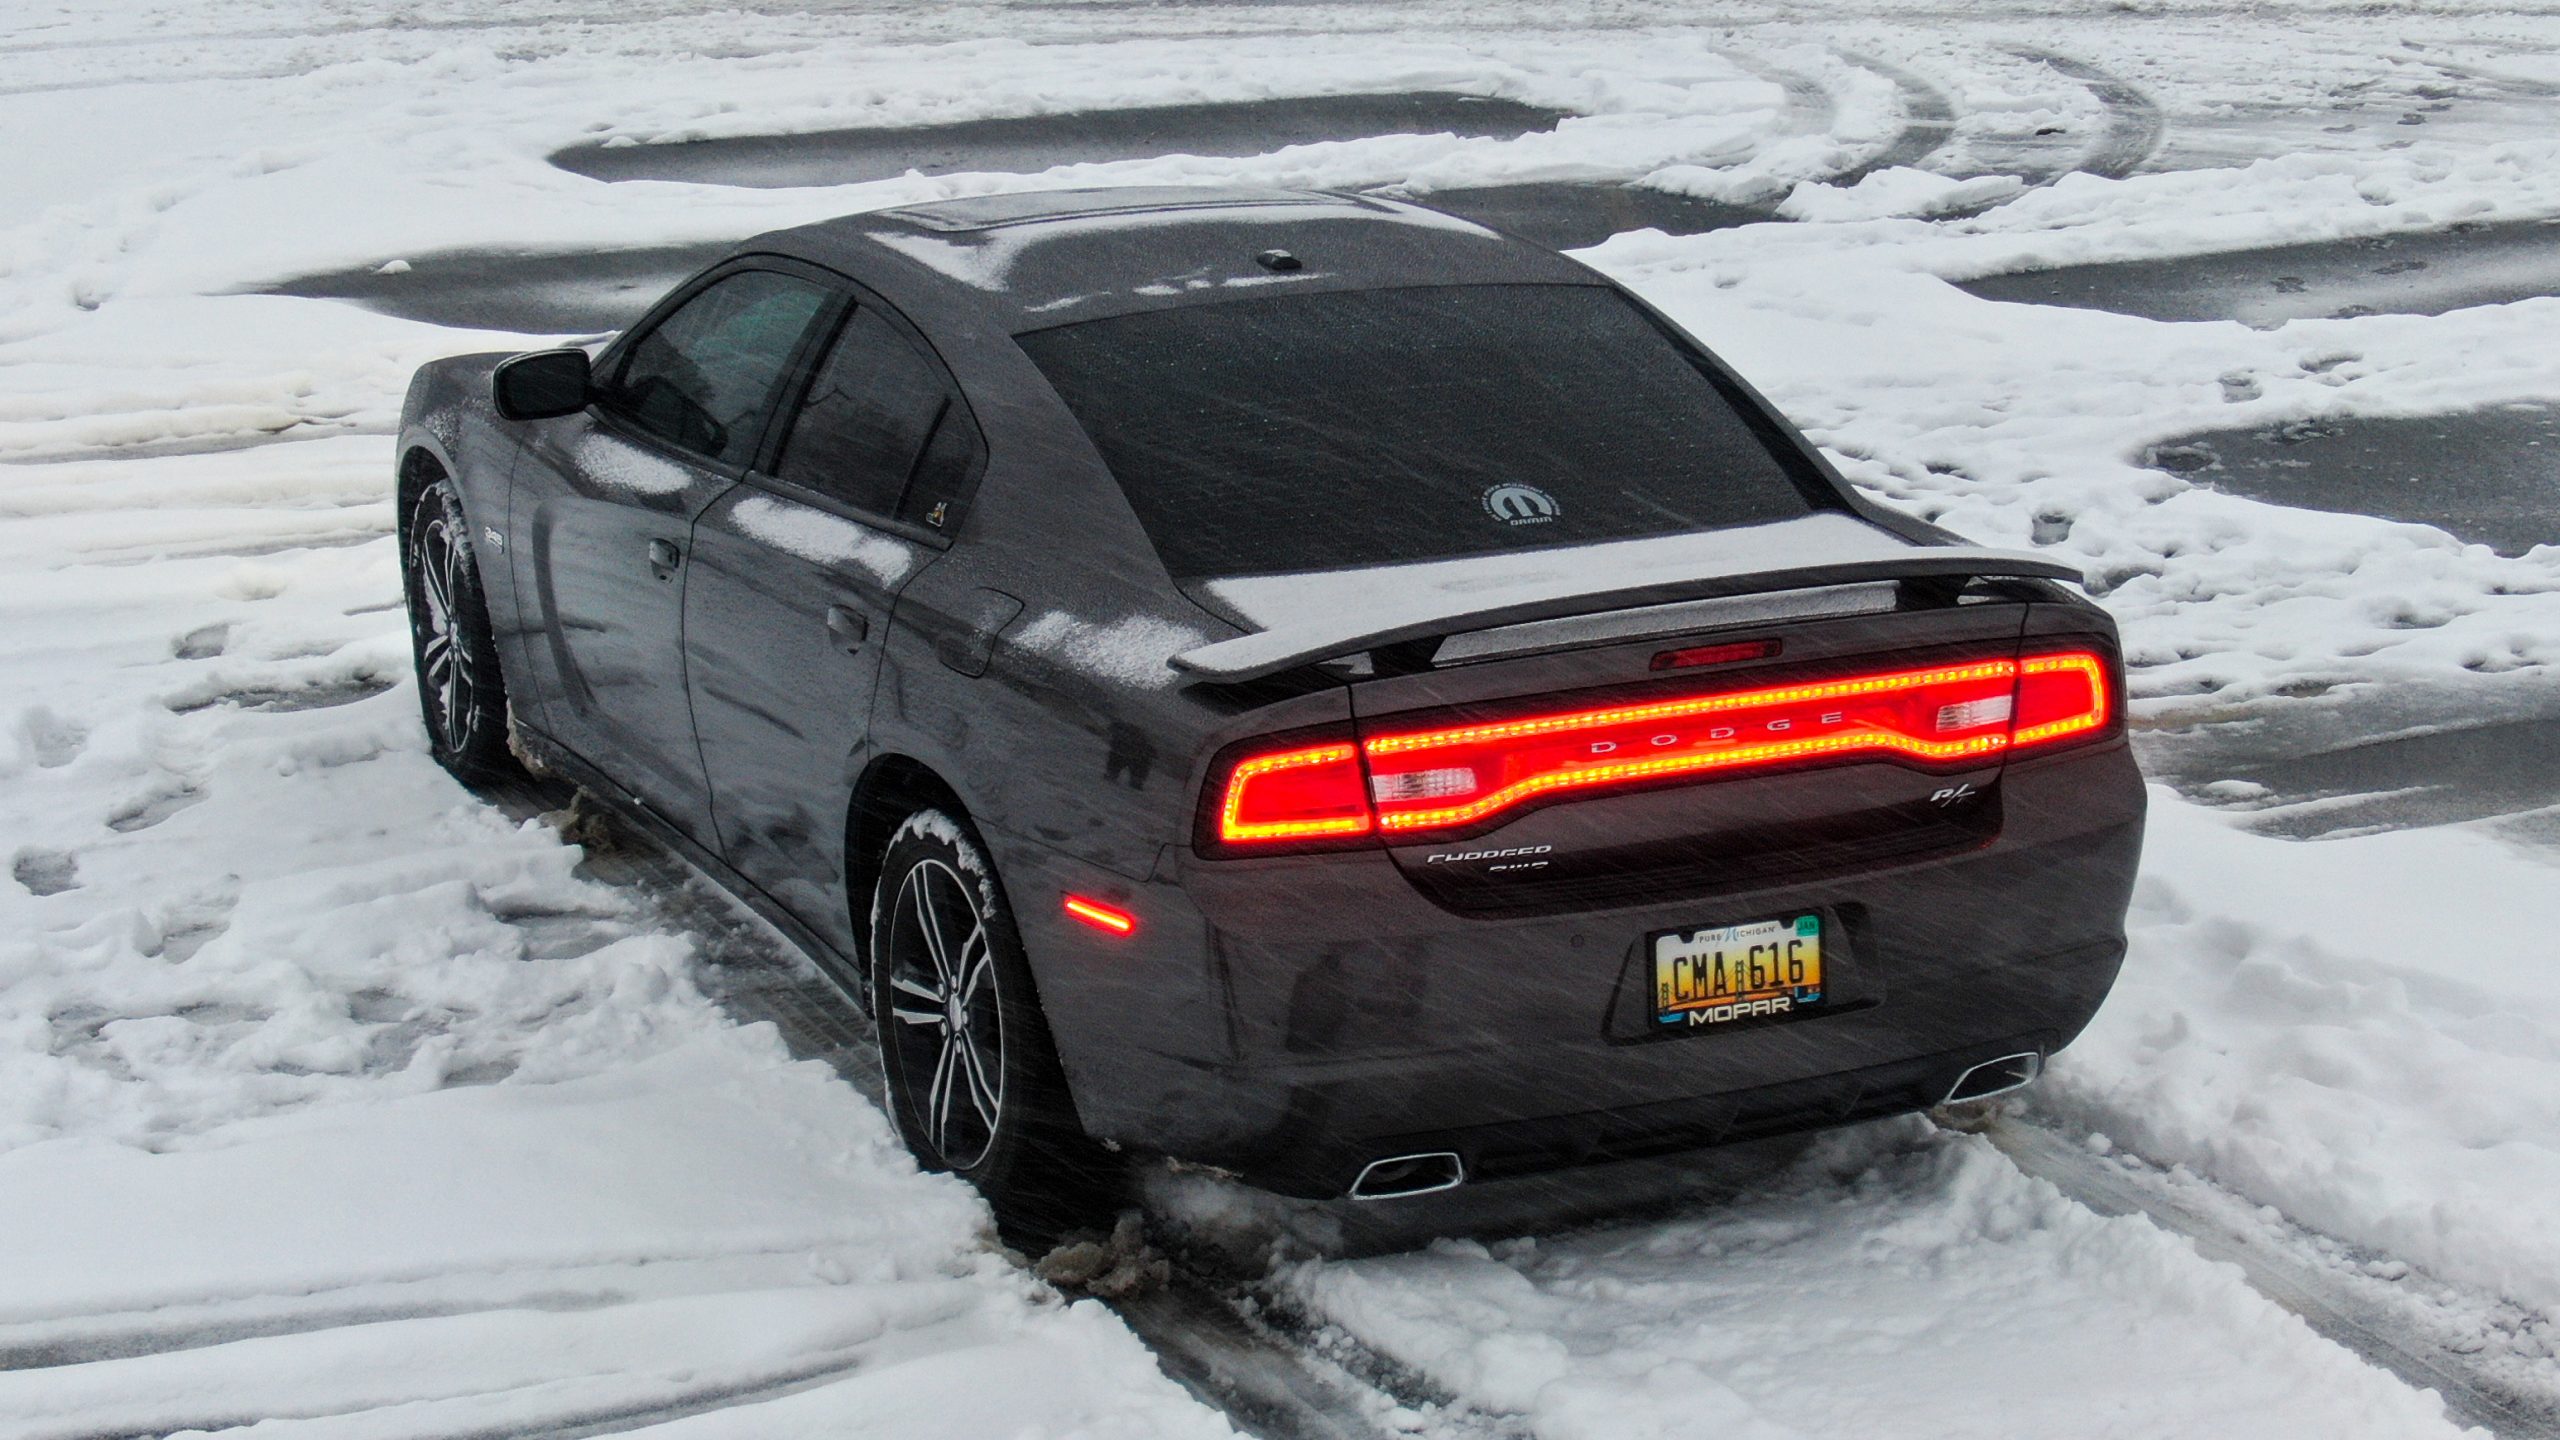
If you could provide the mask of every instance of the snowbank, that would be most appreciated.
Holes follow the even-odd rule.
[[[2301,844],[2246,834],[2229,819],[2158,794],[2132,926],[2133,949],[2118,989],[2082,1040],[2059,1059],[2039,1099],[2157,1163],[2189,1165],[2312,1228],[2544,1311],[2560,1313],[2560,1240],[2550,1223],[2560,1164],[2560,862],[2463,830],[2425,830]]]

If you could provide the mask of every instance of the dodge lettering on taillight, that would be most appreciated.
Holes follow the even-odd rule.
[[[2116,702],[2108,661],[2092,650],[2068,650],[1683,696],[1435,729],[1408,730],[1245,754],[1224,767],[1209,841],[1218,848],[1272,850],[1480,830],[1515,809],[1585,794],[1831,760],[1871,759],[1939,768],[1985,763],[2007,754],[2103,733],[2113,724]],[[1486,850],[1446,858],[1490,858],[1507,852]]]

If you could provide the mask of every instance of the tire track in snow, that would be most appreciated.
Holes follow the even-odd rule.
[[[1836,105],[1827,89],[1812,77],[1793,71],[1767,66],[1745,65],[1761,78],[1780,87],[1784,95],[1778,128],[1786,136],[1827,133],[1836,117]]]
[[[585,873],[639,895],[657,923],[690,936],[710,968],[704,988],[741,1023],[773,1022],[796,1057],[820,1059],[876,1104],[884,1099],[876,1029],[792,941],[714,885],[676,853],[617,820],[613,843],[589,843]],[[1166,1375],[1257,1440],[1383,1440],[1392,1433],[1372,1418],[1406,1399],[1361,1376],[1393,1369],[1382,1359],[1335,1373],[1309,1363],[1306,1353],[1251,1319],[1240,1295],[1178,1265],[1167,1287],[1105,1301],[1155,1354]],[[830,1378],[812,1374],[757,1389],[544,1434],[547,1440],[603,1435],[727,1406],[772,1399]],[[484,789],[481,796],[520,822],[565,809],[578,792],[561,782],[533,780]]]
[[[2032,47],[2011,47],[2010,53],[2040,63],[2083,85],[2105,109],[2106,117],[2099,137],[2073,170],[2119,180],[2134,173],[2159,147],[2167,131],[2165,116],[2158,104],[2139,88],[2101,68],[2056,52]]]
[[[1234,1294],[1177,1265],[1167,1286],[1108,1303],[1153,1350],[1167,1374],[1246,1433],[1267,1440],[1361,1440],[1414,1431],[1386,1429],[1372,1415],[1412,1400],[1443,1407],[1451,1401],[1424,1386],[1390,1383],[1390,1363],[1359,1346],[1351,1366],[1321,1366],[1311,1363],[1309,1347],[1254,1321]],[[1431,1433],[1452,1434],[1450,1426],[1433,1425]],[[1455,1433],[1476,1434],[1482,1427],[1469,1426]]]
[[[2344,1277],[2209,1213],[2052,1130],[1997,1114],[1986,1123],[1959,1127],[1976,1129],[2024,1173],[2052,1184],[2072,1201],[2106,1216],[2140,1215],[2190,1241],[2205,1258],[2237,1265],[2250,1287],[2321,1335],[2415,1388],[2436,1391],[2453,1419],[2508,1440],[2560,1440],[2560,1401],[2520,1389],[2383,1306],[2356,1295]],[[2442,1288],[2411,1270],[2406,1281]]]
[[[1862,54],[1837,51],[1843,61],[1883,77],[1894,85],[1904,118],[1904,128],[1881,154],[1827,181],[1835,185],[1853,185],[1870,174],[1889,168],[1918,168],[1947,144],[1953,133],[1957,116],[1952,99],[1942,90],[1909,71]]]

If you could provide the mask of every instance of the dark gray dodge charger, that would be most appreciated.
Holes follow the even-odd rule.
[[[426,724],[437,757],[468,780],[528,765],[564,774],[656,834],[792,935],[877,1022],[894,1120],[918,1156],[1014,1204],[1063,1193],[1116,1148],[1220,1166],[1287,1194],[1379,1198],[1913,1110],[2021,1086],[2089,1020],[2118,971],[2143,816],[2114,627],[2051,559],[1980,548],[1862,500],[1763,399],[1689,335],[1611,281],[1560,255],[1412,203],[1291,191],[1124,189],[998,195],[882,210],[758,237],[684,284],[602,349],[456,357],[418,373],[398,440],[402,547]]]

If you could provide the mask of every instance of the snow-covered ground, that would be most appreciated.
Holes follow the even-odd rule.
[[[1110,1312],[1051,1294],[997,1250],[968,1191],[913,1170],[861,1093],[710,1000],[696,935],[645,892],[599,882],[548,825],[513,822],[455,787],[423,754],[390,542],[388,428],[419,360],[542,338],[466,333],[255,289],[298,275],[478,249],[579,251],[710,241],[874,205],[990,187],[1185,179],[1429,189],[1548,180],[1639,181],[1790,217],[1704,235],[1626,234],[1586,253],[1716,344],[1877,494],[1989,543],[2043,546],[2087,567],[2127,633],[2143,726],[2254,722],[2294,705],[2388,704],[2397,726],[2548,708],[2560,646],[2560,545],[2504,557],[2423,527],[2259,504],[2142,467],[2148,446],[2204,429],[2560,400],[2559,299],[2251,328],[1990,303],[1947,282],[2011,269],[2560,215],[2560,20],[2484,5],[1807,6],[1720,7],[1715,24],[1623,4],[1581,15],[1501,7],[693,7],[94,0],[0,17],[0,854],[0,1437],[269,1428],[359,1436],[637,1429],[739,1433],[1222,1435]],[[1543,1436],[2448,1434],[2435,1400],[2321,1338],[2178,1237],[2082,1208],[1975,1137],[1909,1121],[1835,1137],[1737,1200],[1589,1233],[1289,1266],[1274,1291],[1474,1409]],[[2560,1170],[2560,887],[2552,856],[2479,826],[2292,842],[2161,790],[2123,986],[2029,1112],[2103,1159],[2270,1211],[2384,1284],[2417,1275],[2537,1392],[2560,1398],[2560,1245],[2548,1231]],[[796,190],[583,179],[544,160],[558,147],[1334,92],[1453,88],[1577,112],[1548,135],[1351,139],[1240,159],[1140,158],[1033,176],[922,177]]]

